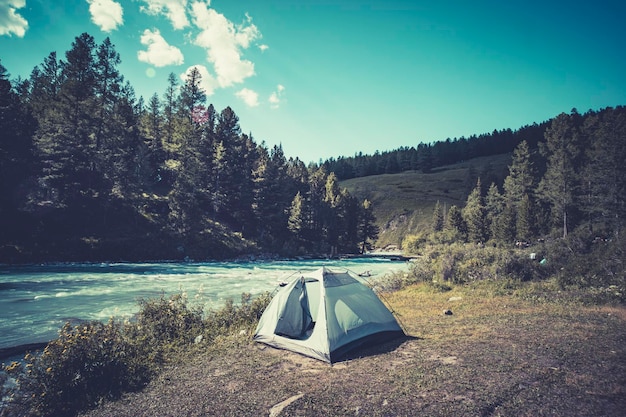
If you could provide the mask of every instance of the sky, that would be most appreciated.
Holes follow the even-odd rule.
[[[540,123],[562,112],[596,110],[609,106],[626,105],[626,23],[626,3],[622,0],[599,0],[592,2],[517,0],[499,1],[335,0],[0,0],[0,61],[12,79],[25,78],[53,51],[62,60],[76,37],[87,31],[99,44],[108,36],[121,57],[120,72],[146,102],[156,93],[163,98],[170,72],[181,78],[194,66],[200,70],[207,99],[219,112],[229,105],[239,117],[242,131],[270,148],[280,143],[287,157],[298,157],[306,163],[362,153],[370,154],[507,128],[516,129],[534,122]]]

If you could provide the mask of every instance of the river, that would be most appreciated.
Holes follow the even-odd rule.
[[[361,274],[367,271],[372,275],[368,280],[379,278],[391,272],[407,270],[407,262],[368,257],[342,260],[315,260],[259,262],[163,263],[119,263],[12,266],[0,265],[0,349],[33,343],[44,342],[56,337],[60,329],[66,321],[97,320],[107,321],[110,317],[130,317],[138,311],[137,299],[172,295],[178,293],[185,293],[191,302],[202,304],[206,309],[219,308],[229,297],[238,303],[243,292],[255,295],[274,290],[280,282],[287,281],[299,271],[309,271],[323,266],[346,269],[356,274]]]

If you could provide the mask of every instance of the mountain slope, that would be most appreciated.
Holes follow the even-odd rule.
[[[340,182],[341,186],[347,188],[349,192],[360,200],[367,199],[371,201],[380,231],[376,246],[383,247],[390,245],[399,246],[404,236],[429,227],[436,202],[448,208],[452,205],[463,206],[470,191],[475,187],[477,179],[480,178],[485,190],[493,181],[500,186],[508,173],[508,166],[511,160],[511,154],[505,154],[477,158],[438,168],[427,174],[416,171],[408,171],[397,174],[388,174],[356,178]]]

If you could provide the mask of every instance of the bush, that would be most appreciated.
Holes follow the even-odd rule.
[[[29,415],[72,416],[80,410],[95,406],[104,399],[116,398],[123,392],[140,388],[149,380],[152,373],[152,366],[150,362],[124,334],[124,325],[111,319],[107,324],[95,321],[73,326],[68,323],[61,330],[58,338],[49,343],[40,355],[27,354],[24,359],[24,364],[6,368],[6,372],[15,376],[19,389],[13,396],[14,409]]]
[[[530,260],[527,252],[504,248],[488,247],[481,245],[457,244],[437,244],[421,247],[421,257],[416,260],[405,277],[397,274],[385,279],[385,288],[398,289],[410,284],[420,282],[439,282],[447,286],[445,283],[460,284],[485,280],[503,280],[526,281],[543,278],[547,275],[539,262]]]
[[[68,323],[61,330],[58,338],[50,342],[40,354],[25,356],[23,364],[17,362],[3,367],[4,372],[16,381],[15,387],[7,389],[4,385],[0,393],[5,400],[1,416],[74,416],[80,411],[95,406],[104,400],[117,398],[121,393],[141,388],[157,373],[160,367],[173,353],[184,353],[186,348],[201,340],[211,341],[219,334],[225,334],[237,327],[253,328],[270,300],[269,292],[253,300],[249,294],[242,294],[241,306],[235,306],[232,300],[228,300],[223,308],[212,312],[204,319],[202,307],[188,305],[186,297],[182,294],[175,295],[168,299],[163,296],[157,299],[141,300],[139,312],[134,322],[122,322],[111,320],[107,323],[94,321],[73,326]],[[0,376],[0,383],[5,381],[7,376]]]
[[[253,300],[248,292],[241,295],[241,304],[236,307],[232,299],[226,300],[225,305],[220,309],[209,313],[205,321],[205,331],[208,335],[213,336],[229,331],[234,328],[240,330],[244,327],[249,329],[257,323],[268,304],[271,299],[270,294],[266,292]]]
[[[566,238],[550,241],[545,247],[547,263],[545,267],[548,273],[554,276],[562,289],[568,288],[589,289],[593,293],[598,294],[599,299],[604,299],[606,294],[611,295],[611,299],[616,297],[622,301],[626,301],[626,262],[626,239],[607,239],[599,238],[585,230],[577,230]]]
[[[140,310],[137,317],[135,338],[156,347],[173,348],[192,343],[203,330],[203,310],[201,306],[190,307],[185,294],[176,294],[168,299],[162,295],[157,299],[145,299],[139,300]]]

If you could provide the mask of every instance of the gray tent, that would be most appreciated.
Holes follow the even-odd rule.
[[[286,285],[276,294],[264,312],[255,331],[254,340],[275,347],[292,351],[331,363],[337,360],[348,351],[358,346],[369,343],[376,343],[403,335],[404,333],[393,315],[380,300],[373,291],[346,272],[336,272],[324,267],[316,271],[303,274]]]

